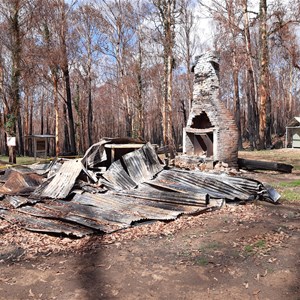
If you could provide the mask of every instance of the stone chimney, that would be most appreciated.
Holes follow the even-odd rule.
[[[219,58],[217,54],[213,52],[208,52],[196,57],[195,64],[192,68],[192,72],[194,72],[194,76],[193,99],[187,125],[183,131],[183,154],[190,156],[196,156],[203,157],[207,160],[219,161],[224,162],[233,167],[237,167],[238,149],[238,131],[233,117],[230,112],[220,100],[219,91]]]

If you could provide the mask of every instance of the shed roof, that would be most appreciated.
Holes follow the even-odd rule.
[[[34,135],[29,135],[25,137],[28,138],[46,138],[44,139],[51,138],[55,138],[55,135],[47,134],[32,134]]]
[[[287,126],[288,127],[300,127],[300,117],[295,117],[291,120],[290,120]]]

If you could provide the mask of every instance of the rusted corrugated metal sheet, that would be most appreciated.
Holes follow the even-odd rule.
[[[143,149],[140,149],[133,152],[131,152],[123,156],[122,159],[127,169],[127,171],[129,175],[133,180],[135,182],[138,184],[142,182],[146,181],[152,178],[154,176],[153,175],[147,167],[146,160],[146,158],[144,154]]]
[[[4,185],[0,187],[0,193],[10,195],[28,195],[34,191],[42,182],[43,181],[43,177],[37,174],[30,172],[32,173],[23,173],[13,170],[6,170],[5,175],[4,173],[4,178],[6,178],[5,183]]]
[[[119,160],[111,164],[109,168],[102,176],[84,168],[80,160],[67,160],[62,165],[53,163],[46,169],[55,174],[37,187],[37,183],[32,184],[35,190],[28,198],[13,195],[0,201],[0,217],[33,231],[54,233],[81,236],[95,232],[104,232],[109,233],[146,220],[172,220],[183,214],[196,214],[222,205],[225,199],[230,201],[237,200],[245,201],[260,197],[268,197],[275,203],[279,197],[274,191],[268,191],[263,184],[255,180],[228,176],[205,173],[198,171],[185,171],[181,169],[164,170],[152,145],[148,143],[140,149],[126,154]],[[27,169],[23,169],[24,173],[10,171],[4,174],[5,184],[2,188],[8,192],[9,184],[14,188],[14,193],[23,186],[25,181],[31,188],[30,183],[33,179]],[[96,167],[103,158],[102,148],[104,144],[100,143],[89,150],[93,154],[90,160],[89,155],[85,155],[85,165]],[[66,198],[70,201],[57,200]],[[28,175],[30,180],[24,180]],[[82,176],[78,179],[80,172]],[[115,143],[115,139],[110,139]]]
[[[102,139],[101,141],[97,143],[92,145],[86,152],[82,160],[83,165],[87,168],[94,168],[101,163],[101,162],[106,160],[108,158],[107,157],[104,146],[106,143],[110,141],[110,139]]]
[[[82,237],[93,233],[94,231],[92,229],[74,224],[43,218],[35,218],[30,215],[25,214],[17,211],[18,210],[6,210],[0,209],[0,217],[13,224],[18,224],[18,226],[22,227],[30,231],[46,233],[50,233],[63,234],[78,237]]]
[[[81,195],[76,194],[72,201],[67,201],[57,200],[44,203],[39,203],[33,206],[27,206],[20,207],[14,210],[0,210],[0,216],[10,222],[16,222],[23,227],[33,231],[72,234],[76,236],[82,236],[92,232],[84,230],[90,228],[97,231],[108,233],[128,227],[137,222],[147,220],[172,220],[182,214],[188,214],[197,213],[209,209],[205,204],[206,199],[199,199],[194,196],[195,202],[191,202],[191,198],[186,206],[183,199],[181,202],[175,195],[167,195],[164,198],[164,193],[158,192],[156,199],[153,195],[152,200],[147,199],[145,191],[140,195],[136,193],[131,194],[129,190],[125,196],[120,193],[94,194],[85,193]],[[69,224],[70,221],[74,224]],[[78,229],[75,225],[78,224]]]
[[[174,211],[169,211],[159,208],[152,207],[143,205],[138,201],[136,201],[128,196],[121,196],[114,194],[108,193],[110,194],[88,195],[76,195],[73,200],[82,204],[82,198],[90,203],[93,203],[93,207],[94,206],[106,213],[106,218],[119,222],[123,223],[127,223],[129,225],[135,222],[149,219],[158,220],[156,219],[167,220],[171,220],[175,218],[179,214]]]
[[[93,194],[89,194],[75,195],[73,201],[85,205],[91,205],[103,212],[102,215],[106,220],[112,220],[116,222],[125,223],[129,225],[141,220],[172,220],[184,213],[189,214],[199,212],[204,209],[206,205],[197,203],[196,205],[191,205],[193,204],[186,205],[177,201],[172,202],[170,198],[169,201],[153,201],[146,199],[142,196],[138,197],[138,194],[132,195],[129,190],[126,195],[121,193]]]
[[[36,203],[36,201],[27,197],[17,196],[6,196],[4,200],[1,202],[6,201],[10,205],[15,208],[17,208],[21,206],[23,206],[27,204],[32,204]]]
[[[147,143],[142,149],[144,153],[145,154],[147,167],[148,169],[152,175],[153,176],[155,175],[162,170],[164,166],[163,165],[159,160],[159,158],[156,152],[154,147],[149,143]]]
[[[111,164],[111,165],[107,171],[103,174],[103,177],[108,181],[114,185],[114,189],[119,190],[123,190],[135,188],[137,184],[128,174],[124,169],[120,160],[118,160]]]
[[[76,180],[83,168],[81,161],[81,159],[72,159],[74,160],[65,161],[50,183],[44,184],[43,187],[35,191],[35,193],[31,196],[35,197],[46,198],[63,199],[67,197],[72,189],[74,185]]]
[[[170,203],[175,205],[179,205],[204,206],[208,205],[210,198],[208,194],[181,193],[167,191],[163,191],[153,188],[145,183],[146,184],[141,184],[139,188],[133,190],[120,192],[115,194],[124,195],[129,195],[134,198],[139,199],[143,199],[149,201],[153,201],[159,203]]]
[[[83,165],[87,168],[92,168],[90,169],[96,168],[102,163],[108,159],[107,154],[105,150],[105,144],[130,144],[135,143],[135,144],[139,143],[143,144],[144,142],[143,141],[131,138],[102,138],[101,141],[97,143],[92,145],[86,152],[82,160]]]
[[[103,175],[104,178],[114,185],[114,190],[126,190],[134,188],[140,183],[144,182],[150,179],[160,171],[163,169],[163,165],[159,161],[155,150],[151,144],[148,143],[142,147],[142,148],[132,152],[128,153],[121,158],[123,159],[113,162],[107,171]]]
[[[229,200],[253,200],[255,196],[252,192],[246,190],[239,186],[235,186],[225,181],[223,177],[210,176],[209,174],[201,172],[192,172],[184,171],[177,169],[173,169],[171,170],[165,170],[158,174],[158,176],[153,180],[148,183],[154,186],[163,187],[167,189],[173,189],[179,191],[185,192],[189,191],[190,192],[204,194],[206,193],[215,198],[223,198]]]
[[[157,155],[154,149],[149,142],[140,149],[129,153],[123,156],[122,159],[127,169],[128,174],[137,184],[141,183],[153,178],[153,176],[163,169],[163,165],[158,161]]]
[[[114,221],[108,221],[102,217],[102,212],[97,209],[94,209],[87,205],[83,205],[76,203],[57,200],[58,201],[52,201],[48,203],[40,203],[34,206],[29,206],[23,207],[18,209],[18,211],[24,213],[29,214],[36,217],[41,217],[61,220],[62,221],[68,221],[76,223],[83,226],[91,228],[97,231],[103,232],[110,233],[123,228],[128,227],[126,224],[122,224]]]

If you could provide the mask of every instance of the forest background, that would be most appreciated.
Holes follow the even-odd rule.
[[[190,71],[195,56],[207,50],[217,51],[220,55],[220,83],[221,99],[234,115],[239,133],[239,147],[247,144],[250,149],[263,149],[271,146],[273,137],[284,136],[286,124],[295,116],[300,116],[300,47],[300,0],[282,1],[213,0],[209,1],[191,0],[97,0],[92,1],[36,0],[1,0],[0,8],[0,154],[7,154],[6,136],[16,136],[17,146],[13,149],[19,155],[32,154],[32,143],[25,137],[35,134],[55,134],[54,154],[83,154],[90,145],[105,137],[128,137],[139,138],[168,147],[172,157],[182,144],[182,129],[186,124],[192,99],[193,75]]]

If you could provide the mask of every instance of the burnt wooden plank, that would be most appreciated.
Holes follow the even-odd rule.
[[[239,168],[244,169],[251,170],[265,170],[276,171],[284,173],[291,173],[293,168],[293,165],[275,162],[253,160],[238,158],[238,164]]]

